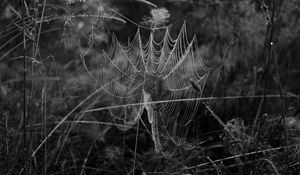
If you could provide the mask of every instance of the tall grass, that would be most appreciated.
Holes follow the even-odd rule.
[[[98,68],[102,61],[100,50],[105,49],[109,43],[107,28],[120,32],[117,25],[130,25],[148,28],[149,18],[140,23],[135,22],[116,10],[104,10],[115,2],[105,1],[88,1],[81,3],[73,1],[69,4],[35,0],[30,3],[22,0],[20,5],[14,4],[7,6],[11,13],[10,21],[2,30],[0,36],[0,110],[1,120],[0,124],[1,138],[0,148],[1,152],[0,174],[162,174],[281,174],[285,173],[296,174],[300,171],[300,162],[299,119],[295,118],[296,112],[286,110],[288,104],[296,109],[299,102],[299,96],[286,91],[280,75],[282,70],[278,58],[278,53],[274,51],[276,47],[276,33],[280,17],[279,2],[274,0],[264,3],[263,14],[271,17],[265,31],[267,46],[264,72],[263,83],[256,85],[263,87],[260,94],[228,94],[221,96],[222,86],[231,87],[225,80],[229,73],[226,69],[237,48],[240,41],[231,38],[220,49],[225,49],[221,61],[209,60],[216,70],[213,74],[206,90],[206,98],[185,98],[172,101],[203,101],[203,108],[198,117],[192,121],[189,133],[194,144],[187,143],[179,146],[173,156],[167,157],[155,153],[148,122],[144,113],[140,119],[130,130],[124,132],[116,129],[128,126],[117,123],[109,116],[107,110],[140,105],[139,103],[111,106],[106,107],[102,90],[111,84],[97,84],[95,80],[100,77]],[[252,101],[256,101],[254,110],[245,112],[254,113],[251,119],[240,116],[231,116],[227,119],[222,110],[231,110],[221,102],[237,103],[245,101],[250,105]],[[174,6],[179,3],[190,4],[196,9],[205,5],[209,12],[227,7],[225,3],[221,5],[204,2],[190,2],[166,1]],[[160,7],[152,1],[138,0],[132,2],[150,9]],[[269,106],[280,107],[280,112],[274,114],[268,110]],[[89,10],[77,13],[78,4],[87,6]],[[276,77],[277,83],[277,91],[273,91],[271,84]],[[160,100],[148,104],[163,104],[171,100]],[[161,20],[161,24],[168,23],[175,24],[171,17],[170,21]],[[127,24],[129,19],[135,24]],[[222,35],[222,27],[217,34]],[[205,52],[204,46],[199,50]],[[237,108],[242,108],[238,103]],[[218,22],[221,27],[222,21]],[[274,66],[276,71],[271,70]]]

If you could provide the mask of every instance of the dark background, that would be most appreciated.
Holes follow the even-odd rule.
[[[0,77],[1,153],[0,174],[17,174],[27,161],[25,172],[29,174],[51,173],[64,174],[80,174],[81,170],[87,174],[131,174],[134,163],[136,166],[136,174],[156,172],[168,173],[178,171],[195,174],[214,174],[217,170],[224,174],[260,174],[274,172],[299,173],[299,150],[290,149],[266,154],[233,159],[223,164],[217,161],[212,165],[208,158],[214,160],[248,152],[299,144],[299,135],[295,134],[300,130],[299,106],[300,79],[300,2],[296,0],[283,1],[275,0],[212,0],[88,0],[81,2],[75,0],[65,1],[60,0],[46,1],[45,10],[41,21],[44,1],[26,1],[27,7],[16,1],[3,0],[0,4]],[[136,126],[124,133],[108,123],[114,123],[107,111],[82,114],[78,111],[104,106],[101,95],[88,100],[67,119],[68,123],[62,124],[47,142],[47,147],[42,147],[32,159],[30,156],[41,141],[71,110],[97,88],[86,71],[80,55],[86,52],[85,65],[95,75],[104,59],[102,53],[109,50],[112,33],[115,33],[121,43],[125,44],[133,38],[139,25],[144,43],[148,40],[150,30],[144,28],[169,26],[172,37],[176,37],[185,21],[190,40],[195,35],[205,64],[212,69],[204,90],[203,97],[220,97],[210,103],[211,108],[223,122],[234,129],[227,130],[222,127],[204,105],[200,108],[198,117],[194,120],[187,140],[195,140],[200,143],[196,148],[188,151],[182,148],[172,157],[165,158],[154,152],[151,137],[146,131],[146,127],[140,123],[137,152],[135,153]],[[26,34],[26,84],[24,80],[24,68],[23,29]],[[281,98],[265,98],[260,106],[261,98],[250,97],[264,94],[285,96]],[[204,166],[190,170],[182,169],[206,162],[210,162]],[[163,38],[164,32],[158,29],[155,33],[158,41]],[[242,146],[242,151],[231,144],[238,141]],[[273,163],[255,162],[262,159],[268,159]],[[26,105],[24,106],[24,87],[26,91]],[[256,117],[257,128],[252,127]],[[228,136],[228,132],[233,133],[236,137]],[[21,24],[24,15],[26,25]],[[257,132],[258,136],[254,137],[251,132]],[[234,97],[231,99],[222,99],[222,97]],[[26,113],[25,121],[23,117],[24,109]],[[88,121],[87,125],[79,121]],[[292,121],[292,130],[288,124]],[[137,155],[135,163],[133,155]],[[146,113],[142,116],[146,119]],[[104,122],[95,124],[92,122]]]

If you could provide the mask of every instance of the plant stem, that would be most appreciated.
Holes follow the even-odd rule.
[[[136,154],[137,150],[138,142],[139,128],[139,120],[138,118],[136,131],[135,146],[134,154],[133,169],[133,175],[135,175],[136,161],[136,156],[137,152]]]
[[[26,33],[25,16],[26,11],[25,6],[25,0],[21,0],[22,6],[22,13],[23,37],[23,149],[25,157],[27,156],[26,143],[27,142],[26,139],[26,81],[27,77],[26,72],[27,72],[26,61]],[[26,170],[25,173],[26,175]]]
[[[270,30],[270,35],[268,45],[268,54],[265,69],[265,73],[264,71],[265,76],[263,77],[265,77],[264,84],[264,102],[266,97],[267,91],[268,76],[270,64],[271,58],[271,54],[272,48],[274,43],[273,42],[274,24],[275,8],[275,0],[273,0],[273,5],[272,9],[271,20],[269,24]]]

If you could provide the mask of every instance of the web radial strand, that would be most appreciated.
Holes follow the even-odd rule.
[[[149,62],[151,62],[150,58],[152,53],[151,48],[150,46],[152,41],[151,40],[151,34],[149,38],[149,39],[146,44],[143,44],[142,40],[141,43],[142,47],[143,59],[144,65],[147,73],[149,73],[148,68]],[[141,40],[141,37],[140,38]]]
[[[167,102],[169,103],[164,103],[162,106],[162,114],[163,112],[164,116],[168,116],[169,118],[173,120],[174,119],[178,117],[176,116],[178,116],[180,112],[181,102]]]
[[[178,118],[173,119],[167,118],[162,118],[163,123],[162,127],[163,125],[165,132],[164,134],[169,137],[169,141],[170,139],[176,146],[180,146],[185,144],[187,143],[186,138],[187,140],[187,136],[189,129],[189,125],[182,125],[178,124]],[[176,116],[179,117],[180,115]],[[163,113],[162,115],[164,115]]]
[[[133,79],[135,78],[132,76],[139,76],[139,79],[143,79],[143,74],[141,73],[142,69],[140,70],[133,64],[132,60],[130,60],[126,54],[126,53],[130,51],[125,52],[122,48],[122,47],[114,36],[113,39],[111,48],[109,54],[104,53],[104,57],[107,59],[106,63],[108,67],[108,69],[113,70],[113,72],[122,74],[127,77]],[[138,65],[143,64],[141,59],[141,62],[139,62],[135,60],[137,66]]]
[[[142,88],[143,84],[142,80],[141,82],[136,82],[136,80],[129,79],[125,76],[126,77],[121,77],[114,75],[114,73],[107,70],[103,69],[101,78],[102,77],[101,81],[103,81],[103,83],[110,83],[102,89],[112,96],[120,98],[126,98],[130,97],[139,96],[139,92]],[[113,80],[117,78],[119,79],[114,81]]]
[[[117,65],[120,65],[121,63],[116,60],[112,60],[111,57],[110,57],[104,53],[104,58],[106,58],[106,62],[105,66],[111,75],[111,77],[120,77],[130,79],[132,81],[136,81],[135,76],[135,75],[130,69],[126,69],[126,61],[125,63],[122,67]],[[124,67],[125,65],[125,69]]]
[[[189,125],[188,125],[193,119],[196,115],[200,103],[196,101],[188,102],[171,102],[171,101],[168,103],[164,103],[166,104],[161,105],[161,116],[162,123],[161,130],[162,134],[169,137],[169,139],[173,141],[176,146],[178,146],[186,144],[188,142],[186,141],[188,130],[189,132]],[[172,95],[168,97],[170,100],[175,99],[179,99],[192,97],[197,97],[197,94],[191,89],[187,89],[189,90],[172,92]],[[166,149],[171,148],[175,146],[170,143],[165,146],[167,147],[162,146],[162,149]],[[161,142],[168,142],[165,140],[161,139]],[[166,145],[164,144],[162,143],[162,145]]]
[[[189,43],[187,39],[187,36],[185,24],[184,23],[181,29],[175,42],[175,44],[170,53],[170,54],[168,58],[165,59],[168,60],[164,63],[162,63],[162,71],[165,77],[166,76],[167,76],[180,59],[186,50],[187,46],[188,48]]]
[[[188,54],[189,56],[192,52],[193,41],[187,45],[184,45],[186,44],[179,42],[182,40],[178,40],[180,48],[174,53],[176,54],[171,55],[170,60],[172,60],[168,62],[164,73],[164,79],[168,78],[171,74],[173,74],[180,66],[181,68],[182,63],[185,62],[186,59],[189,59]],[[168,63],[170,63],[169,65],[168,67]]]
[[[161,152],[164,156],[168,157],[172,156],[174,152],[175,152],[178,145],[177,146],[176,142],[168,132],[165,124],[162,119],[160,116],[158,124],[159,126],[159,134],[158,134],[161,147],[160,153]],[[161,112],[161,116],[163,115]]]
[[[128,81],[123,81],[123,82],[120,80],[116,81],[112,81],[119,76],[114,76],[114,75],[111,71],[111,73],[107,70],[104,69],[102,72],[102,77],[101,81],[102,81],[107,84],[108,82],[109,84],[103,88],[103,89],[113,96],[120,97],[128,97],[128,95],[132,96],[133,95],[138,95],[135,91],[142,86],[142,82],[141,84],[137,86],[133,86],[132,84],[137,84],[135,83],[129,79]],[[119,77],[120,79],[123,77]]]
[[[182,104],[182,102],[169,102],[162,105],[161,109],[163,114],[163,115],[169,117],[165,119],[169,119],[172,120],[177,119],[177,118],[180,113],[181,108]]]
[[[111,85],[104,88],[104,91],[113,97],[118,98],[136,98],[140,96],[139,93],[140,93],[141,85],[140,86],[136,88],[132,88],[128,89],[116,82],[112,82]]]
[[[153,42],[153,33],[151,32],[149,39],[149,41],[147,45],[148,48],[149,46],[147,57],[148,62],[147,67],[148,73],[152,75],[154,74],[154,58],[155,56]]]
[[[167,28],[166,31],[163,41],[163,45],[161,51],[160,60],[159,58],[160,62],[160,63],[158,67],[158,73],[161,74],[162,74],[162,72],[166,64],[166,63],[170,57],[170,54],[172,50],[173,49],[176,42],[176,40],[173,40],[169,34],[169,32]]]
[[[122,67],[122,65],[125,66],[130,67],[130,68],[133,73],[137,73],[143,76],[143,65],[140,53],[141,52],[134,50],[139,48],[134,48],[139,46],[132,47],[134,46],[132,45],[130,45],[126,48],[122,46],[121,45],[117,40],[115,37],[117,45],[116,50],[119,54],[117,58],[116,56],[117,59],[122,61],[120,66]]]
[[[124,114],[128,117],[124,118],[124,122],[127,124],[131,124],[134,125],[141,116],[143,112],[144,108],[144,106],[142,105],[138,105],[134,106],[124,107],[125,111],[126,114]],[[140,98],[139,102],[143,101]]]
[[[181,112],[181,115],[178,116],[177,123],[182,126],[184,126],[190,123],[194,117],[195,117],[199,107],[200,103],[199,101],[195,100],[196,101],[192,101],[184,102],[185,104]],[[193,91],[189,89],[188,91],[191,91],[188,97],[197,97],[197,94]]]
[[[149,56],[150,64],[148,64],[148,69],[152,75],[157,75],[158,66],[160,65],[160,58],[162,51],[163,44],[163,40],[160,42],[156,42],[153,37],[153,33],[150,34],[149,45],[150,43],[149,48],[150,54]]]
[[[136,123],[143,113],[144,107],[143,105],[134,105],[136,106],[131,106],[123,107],[121,106],[117,108],[111,109],[109,109],[109,111],[112,117],[114,117],[116,123],[119,124],[127,126],[121,130],[128,129]],[[140,103],[143,101],[139,98],[122,98],[124,99],[117,98],[113,98],[110,103],[109,106],[114,106],[130,104],[135,103]]]
[[[143,111],[143,107],[139,108],[134,108],[132,109],[122,108],[123,113],[122,114],[123,119],[115,117],[114,123],[115,121],[116,125],[120,130],[125,131],[131,128],[140,118],[142,112],[140,111]],[[113,112],[110,112],[111,115],[114,115]],[[133,112],[130,112],[131,111]]]
[[[207,77],[208,75],[209,69],[205,67],[202,61],[202,59],[198,52],[197,52],[193,50],[195,49],[191,50],[190,51],[180,63],[180,66],[174,67],[171,74],[170,74],[166,77],[165,82],[170,89],[171,90],[179,90],[189,88],[196,84],[196,86],[197,86],[201,87],[201,91],[203,90],[203,86],[206,82]]]
[[[159,140],[161,149],[160,151],[164,156],[169,157],[174,153],[179,145],[177,140],[178,140],[176,136],[176,129],[174,129],[174,126],[176,126],[176,117],[175,120],[170,118],[167,115],[166,117],[164,113],[162,110],[158,110],[160,111],[160,117],[159,117],[157,122],[159,127],[159,133],[157,134],[159,139],[156,140]]]
[[[122,45],[118,42],[120,47],[126,58],[139,73],[143,76],[145,73],[145,64],[144,60],[143,47],[140,34],[140,30],[138,29],[133,39],[129,44],[128,46],[120,46]]]

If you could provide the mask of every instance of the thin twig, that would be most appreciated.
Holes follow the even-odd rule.
[[[198,101],[216,100],[235,99],[240,99],[257,98],[261,98],[264,96],[262,95],[255,95],[253,96],[236,96],[218,97],[207,97],[193,98],[189,98],[170,100],[164,100],[145,102],[135,103],[120,105],[110,106],[93,109],[82,111],[80,112],[83,113],[92,112],[104,110],[108,109],[112,109],[126,107],[142,105],[156,104],[163,103],[179,102]],[[266,95],[266,98],[280,98],[280,95],[279,95],[273,94],[275,95]],[[288,98],[296,98],[295,96],[285,95],[283,95],[283,97]]]
[[[86,164],[93,148],[97,142],[98,139],[101,135],[102,137],[102,132],[99,132],[93,142],[89,148],[88,152],[87,153],[86,158],[85,158],[82,166],[80,175],[83,175],[84,171],[86,168]]]
[[[275,0],[273,0],[273,5],[272,9],[271,22],[269,23],[270,31],[270,35],[268,45],[268,54],[265,67],[264,78],[264,100],[265,102],[265,98],[267,94],[267,87],[269,70],[271,58],[271,54],[272,48],[274,43],[273,42],[274,23],[275,6]]]
[[[26,74],[27,70],[26,63],[26,33],[25,19],[25,5],[26,1],[25,0],[21,0],[22,8],[22,15],[23,33],[23,143],[24,155],[27,156],[26,143],[27,143],[26,138],[26,80],[27,76]],[[25,173],[27,173],[26,170]]]
[[[240,157],[246,156],[255,155],[259,153],[264,153],[268,152],[277,151],[281,149],[285,149],[295,147],[299,147],[300,145],[300,144],[293,144],[295,145],[291,145],[284,147],[280,146],[280,147],[266,149],[258,151],[255,151],[244,154],[236,155],[220,159],[215,160],[212,162],[216,163],[221,162],[228,160],[234,159]],[[182,168],[181,170],[171,173],[172,174],[178,174],[180,172],[187,170],[189,170],[202,167],[207,165],[211,164],[210,160],[209,162],[202,163],[194,166]]]
[[[137,149],[138,143],[139,129],[139,119],[137,122],[136,135],[135,141],[134,156],[133,165],[133,169],[132,172],[133,170],[133,175],[135,175],[136,161]]]
[[[54,128],[50,131],[46,138],[44,138],[44,139],[33,152],[27,162],[31,160],[32,156],[33,158],[45,143],[55,132],[73,113],[87,101],[93,97],[94,97],[94,95],[98,94],[98,92],[102,91],[105,87],[110,85],[110,83],[111,83],[118,80],[121,77],[119,77],[102,86],[93,92],[83,100],[67,114]],[[22,171],[23,173],[26,167],[26,163],[22,168],[18,174],[22,174]]]

